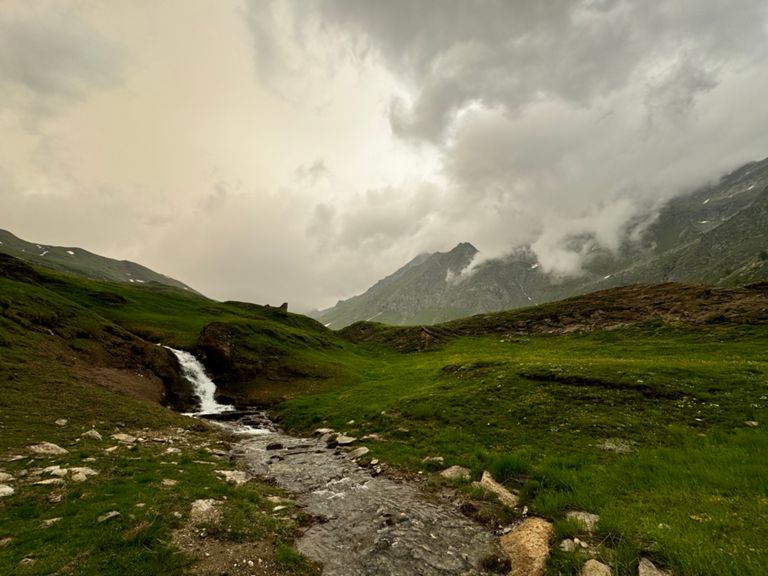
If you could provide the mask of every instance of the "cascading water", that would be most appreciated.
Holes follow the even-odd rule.
[[[201,405],[199,410],[195,413],[196,415],[213,414],[218,414],[235,410],[233,406],[222,404],[215,400],[216,385],[208,376],[205,372],[204,366],[191,354],[185,351],[175,349],[166,347],[175,354],[182,369],[184,377],[193,385],[195,394],[199,397]]]

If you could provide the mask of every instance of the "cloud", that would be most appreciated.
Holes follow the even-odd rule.
[[[103,36],[75,13],[64,9],[54,10],[36,9],[34,5],[12,5],[0,12],[0,104],[23,105],[37,114],[51,111],[64,103],[81,98],[91,90],[112,86],[120,80],[124,54],[119,46]]]

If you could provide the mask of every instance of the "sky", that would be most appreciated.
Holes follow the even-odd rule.
[[[363,290],[422,252],[447,251],[460,242],[472,242],[486,260],[529,245],[545,272],[563,276],[579,274],[586,255],[571,242],[576,236],[613,251],[633,236],[633,224],[652,216],[668,198],[693,190],[745,162],[768,157],[768,9],[765,0],[321,0],[2,0],[0,7],[0,226],[28,241],[82,247],[110,257],[134,260],[185,282],[212,298],[288,305],[300,311],[326,307]]]

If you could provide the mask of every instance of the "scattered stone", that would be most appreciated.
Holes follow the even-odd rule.
[[[66,477],[69,471],[58,466],[52,466],[52,467],[45,468],[43,472],[47,473],[50,475],[62,478]]]
[[[278,505],[273,508],[273,512],[278,512],[286,509],[287,507],[284,505]]]
[[[136,442],[137,438],[133,436],[123,433],[111,434],[111,438],[119,442],[127,444],[131,444]]]
[[[361,457],[366,455],[371,451],[366,447],[360,447],[356,449],[349,452],[348,456],[353,460]]]
[[[330,428],[319,428],[315,430],[314,434],[317,436],[323,436],[327,434],[330,434],[334,432],[334,430]]]
[[[27,449],[31,452],[35,454],[44,455],[60,455],[67,454],[69,451],[55,444],[47,442],[44,442],[39,444],[28,446]]]
[[[469,480],[471,476],[471,470],[464,467],[458,465],[454,465],[440,472],[441,476],[450,480]]]
[[[5,484],[0,484],[0,498],[5,497],[12,495],[15,491],[13,488]]]
[[[760,424],[756,421],[745,421],[745,425],[746,425],[750,427],[756,427]]]
[[[6,482],[11,481],[15,478],[13,476],[7,473],[1,472],[0,473],[0,482]]]
[[[565,514],[567,518],[575,520],[581,524],[588,533],[593,533],[600,519],[599,515],[583,511],[570,511]]]
[[[51,478],[34,482],[34,485],[60,485],[64,483],[64,480],[61,478],[54,477],[56,478]]]
[[[50,503],[59,503],[61,502],[63,498],[63,494],[59,493],[50,493],[47,498]]]
[[[195,524],[210,523],[214,523],[218,522],[221,516],[220,502],[214,499],[200,499],[192,502],[190,513],[190,520]]]
[[[245,472],[241,471],[221,470],[217,470],[216,474],[220,475],[225,481],[236,486],[239,486],[248,482],[248,477]]]
[[[11,537],[6,537],[4,538],[0,538],[0,547],[4,547],[10,544],[13,540]]]
[[[440,456],[429,456],[422,459],[423,464],[424,463],[429,463],[444,464],[444,457]]]
[[[80,435],[82,436],[82,437],[100,441],[102,440],[102,436],[101,435],[97,430],[93,429],[92,429]]]
[[[376,433],[365,434],[361,439],[363,441],[381,441],[384,439],[380,434]]]
[[[36,560],[30,557],[24,557],[18,564],[24,567],[28,567],[34,564]]]
[[[347,421],[347,425],[351,425],[355,424],[355,420],[354,419]]]
[[[79,483],[84,482],[87,480],[87,476],[84,474],[80,472],[76,473],[71,474],[71,480]]]
[[[597,446],[606,451],[620,454],[624,454],[632,452],[634,449],[631,442],[623,439],[611,438],[613,439],[607,439]]]
[[[82,474],[86,476],[95,476],[99,474],[96,470],[88,467],[73,467],[69,469],[71,474]]]
[[[580,572],[580,576],[612,576],[612,571],[610,567],[605,564],[594,559],[590,559],[585,563]]]
[[[269,451],[270,450],[280,450],[284,448],[283,444],[278,442],[273,442],[268,444],[267,444],[265,449]]]
[[[169,479],[165,478],[166,479],[162,479],[161,484],[162,486],[169,487],[173,487],[177,485],[178,481],[173,479]]]
[[[108,453],[114,452],[114,451],[118,449],[118,447],[117,445],[105,449],[104,451]]]
[[[380,461],[377,459],[372,459],[370,463],[371,466],[375,466],[379,465]]]
[[[492,476],[488,471],[484,471],[479,484],[485,489],[495,494],[501,503],[510,508],[515,508],[518,503],[518,497],[505,488],[500,484],[494,480]]]
[[[42,521],[42,526],[45,527],[49,527],[55,523],[63,519],[61,518],[63,517],[56,517],[54,518],[46,519]]]
[[[671,576],[671,572],[657,568],[650,560],[646,558],[642,558],[638,566],[638,576]]]
[[[560,549],[567,553],[571,553],[576,550],[578,546],[573,539],[564,539],[560,544]]]
[[[61,418],[62,419],[57,419],[55,422],[55,424],[62,427],[67,425],[68,421],[67,419]]]
[[[102,523],[116,517],[120,516],[120,512],[112,510],[98,517],[97,520],[98,523]]]
[[[552,524],[541,518],[533,517],[525,520],[516,527],[509,533],[501,537],[500,544],[502,549],[510,559],[512,567],[509,576],[543,576],[546,567],[546,563],[549,553],[549,541],[554,533]]]
[[[169,447],[162,453],[167,454],[177,454],[181,453],[181,449],[174,447]]]
[[[329,445],[333,444],[335,446],[336,444],[335,439],[335,435],[332,433],[328,433],[323,435],[319,438],[319,441],[325,443]]]
[[[341,446],[345,446],[350,445],[356,441],[357,439],[354,437],[344,435],[340,435],[335,438],[337,444]]]

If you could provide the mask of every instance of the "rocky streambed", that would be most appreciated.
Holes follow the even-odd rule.
[[[349,451],[328,443],[326,438],[297,438],[278,431],[265,419],[262,427],[270,432],[244,438],[235,447],[232,454],[244,463],[249,474],[270,480],[294,494],[297,501],[316,520],[296,543],[297,548],[308,557],[322,564],[325,576],[470,575],[490,574],[482,569],[483,559],[500,554],[497,539],[489,531],[466,517],[451,503],[428,499],[416,483],[393,479],[381,474],[378,466],[362,467],[353,458],[365,450]],[[251,414],[249,424],[256,424]]]

